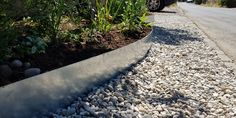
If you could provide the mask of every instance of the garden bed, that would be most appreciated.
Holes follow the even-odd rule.
[[[109,80],[114,79],[120,74],[125,72],[131,68],[134,64],[138,63],[146,57],[147,53],[151,47],[151,43],[153,39],[153,33],[151,32],[145,37],[137,41],[126,46],[120,48],[79,62],[57,69],[44,73],[40,75],[29,78],[0,88],[0,104],[4,109],[0,110],[0,118],[28,118],[32,117],[39,118],[51,112],[54,112],[58,108],[64,107],[68,105],[77,98],[78,95],[82,95],[88,92],[95,86],[102,85]]]
[[[150,31],[151,25],[145,21],[147,21],[147,15],[146,0],[139,0],[135,1],[131,0],[126,0],[125,2],[112,0],[87,0],[77,1],[71,0],[67,1],[61,0],[48,1],[44,0],[35,1],[31,0],[21,0],[16,3],[13,1],[1,1],[0,6],[3,10],[0,13],[0,82],[0,86],[2,86],[47,72],[94,56],[122,47],[146,36]]]
[[[68,42],[69,43],[62,43],[58,45],[49,45],[45,52],[41,54],[28,56],[24,58],[18,59],[24,62],[28,62],[30,63],[32,67],[40,68],[42,73],[71,64],[101,54],[106,52],[111,51],[129,44],[134,42],[146,36],[151,30],[150,28],[144,28],[141,32],[123,33],[124,32],[118,30],[116,31],[111,31],[105,34],[100,36],[99,39],[102,42],[90,42],[83,45],[81,44],[76,44]],[[0,78],[0,86],[3,86],[20,80],[25,79],[24,74],[24,69],[17,69],[11,77],[7,79],[2,78],[1,80]],[[11,58],[9,61],[10,62],[16,59],[15,58]]]

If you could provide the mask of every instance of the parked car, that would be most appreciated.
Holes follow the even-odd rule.
[[[188,0],[185,2],[189,3],[193,3],[193,0]]]
[[[154,11],[154,12],[163,10],[165,6],[168,6],[176,2],[178,0],[147,0],[147,4],[149,11]]]

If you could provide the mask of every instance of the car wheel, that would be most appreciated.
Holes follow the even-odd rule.
[[[164,7],[164,1],[162,0],[147,0],[147,4],[149,11],[155,12],[156,11],[162,11],[160,10],[164,9],[165,5]]]

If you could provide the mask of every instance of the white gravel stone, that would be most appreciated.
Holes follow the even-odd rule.
[[[79,103],[83,109],[77,110],[76,114],[81,117],[102,117],[106,118],[115,117],[155,118],[166,117],[172,117],[176,118],[183,117],[197,117],[201,118],[210,117],[229,117],[227,118],[235,117],[236,113],[236,78],[231,68],[226,66],[222,60],[218,56],[212,48],[207,45],[204,41],[206,37],[190,20],[183,16],[176,14],[163,13],[155,15],[155,20],[158,27],[154,27],[154,33],[156,34],[153,40],[153,45],[149,52],[146,59],[134,66],[133,70],[125,74],[120,76],[116,79],[105,85],[96,89],[81,99],[75,102]],[[65,116],[64,109],[55,115],[59,116]],[[91,115],[91,109],[93,113]]]

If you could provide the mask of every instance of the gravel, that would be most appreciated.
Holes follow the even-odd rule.
[[[52,117],[59,118],[63,117],[74,118],[95,117],[108,118],[112,117],[117,118],[150,118],[171,117],[175,118],[190,117],[207,118],[224,117],[236,117],[236,79],[232,69],[226,66],[222,60],[218,56],[214,49],[208,46],[204,41],[207,37],[187,18],[178,14],[168,13],[155,14],[155,23],[159,27],[155,27],[156,36],[153,40],[153,45],[149,52],[148,56],[142,61],[134,66],[132,70],[128,71],[100,87],[95,87],[92,92],[89,93],[83,97],[79,97],[72,105],[67,108],[59,108],[56,113],[51,113]]]

